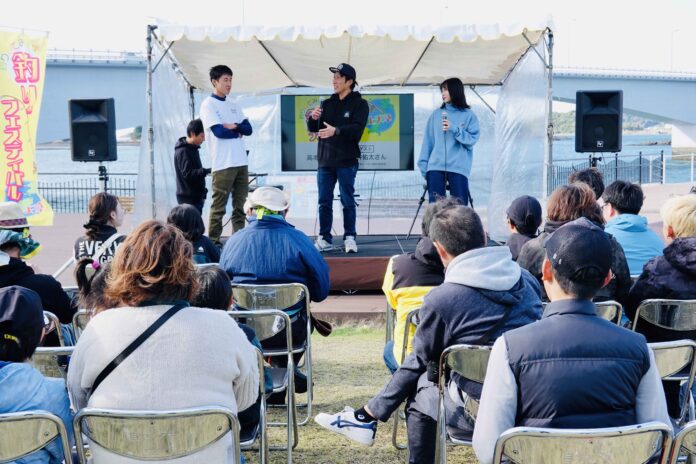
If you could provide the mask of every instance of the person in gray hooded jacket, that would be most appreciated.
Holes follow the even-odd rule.
[[[347,408],[336,414],[320,414],[314,419],[319,425],[365,445],[373,445],[377,420],[385,422],[403,401],[407,400],[407,422],[410,463],[433,463],[435,448],[437,393],[437,385],[428,379],[428,364],[437,363],[445,348],[459,343],[476,344],[490,344],[507,330],[523,326],[541,318],[541,292],[537,280],[513,261],[508,247],[486,247],[486,238],[480,219],[473,209],[461,205],[444,209],[435,215],[430,226],[430,236],[446,269],[444,283],[434,289],[426,296],[419,312],[420,322],[414,338],[413,350],[380,393],[371,399],[367,405],[357,410]],[[448,390],[456,394],[445,396],[448,425],[470,434],[473,428],[461,409],[463,394],[478,399],[481,391],[481,385],[452,375]]]

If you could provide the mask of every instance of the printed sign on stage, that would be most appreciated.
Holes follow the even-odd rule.
[[[51,206],[38,194],[37,173],[35,159],[37,126],[45,76],[45,61],[47,46],[47,36],[43,34],[36,36],[31,36],[22,32],[15,32],[0,30],[0,126],[2,145],[2,151],[0,157],[0,180],[3,186],[1,201],[15,201],[21,206],[31,225],[53,225],[53,212]]]
[[[360,142],[361,153],[360,170],[414,170],[414,144],[413,127],[414,115],[412,94],[373,95],[362,94],[363,98],[368,102],[369,108],[368,122]],[[308,132],[306,122],[314,108],[329,95],[282,95],[281,100],[282,171],[308,171],[317,169],[317,134]]]

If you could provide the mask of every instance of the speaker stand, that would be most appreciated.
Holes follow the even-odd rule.
[[[107,167],[102,164],[100,161],[98,169],[99,181],[103,182],[102,191],[107,194],[108,189],[108,185],[109,175],[108,177]]]
[[[593,153],[589,155],[589,164],[591,168],[597,168],[598,161],[603,161],[602,155],[598,156],[594,153]]]

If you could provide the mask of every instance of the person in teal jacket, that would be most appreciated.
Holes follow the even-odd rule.
[[[418,166],[427,184],[430,203],[435,202],[437,198],[446,196],[446,186],[448,183],[451,195],[460,199],[463,205],[472,204],[469,188],[469,180],[473,158],[473,147],[480,135],[478,119],[466,101],[463,84],[459,78],[451,78],[442,82],[440,86],[443,102],[440,108],[432,113],[428,119],[424,134]]]
[[[606,220],[605,231],[614,236],[624,250],[631,276],[636,276],[641,274],[643,267],[649,260],[662,255],[665,244],[657,234],[648,228],[647,218],[638,214],[643,205],[644,197],[642,189],[639,185],[621,180],[617,180],[608,186],[602,195],[600,202],[604,219]]]

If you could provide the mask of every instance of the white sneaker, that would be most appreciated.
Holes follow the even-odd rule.
[[[326,251],[333,249],[333,245],[325,240],[324,241],[324,237],[318,236],[314,244],[316,249],[321,252]]]
[[[343,411],[335,414],[320,413],[314,419],[316,423],[332,432],[343,435],[349,439],[361,444],[368,446],[373,445],[377,428],[377,422],[373,421],[368,423],[359,422],[355,417],[353,408],[346,406]]]
[[[344,241],[345,252],[348,253],[357,253],[358,249],[356,241],[354,236],[347,236]]]

